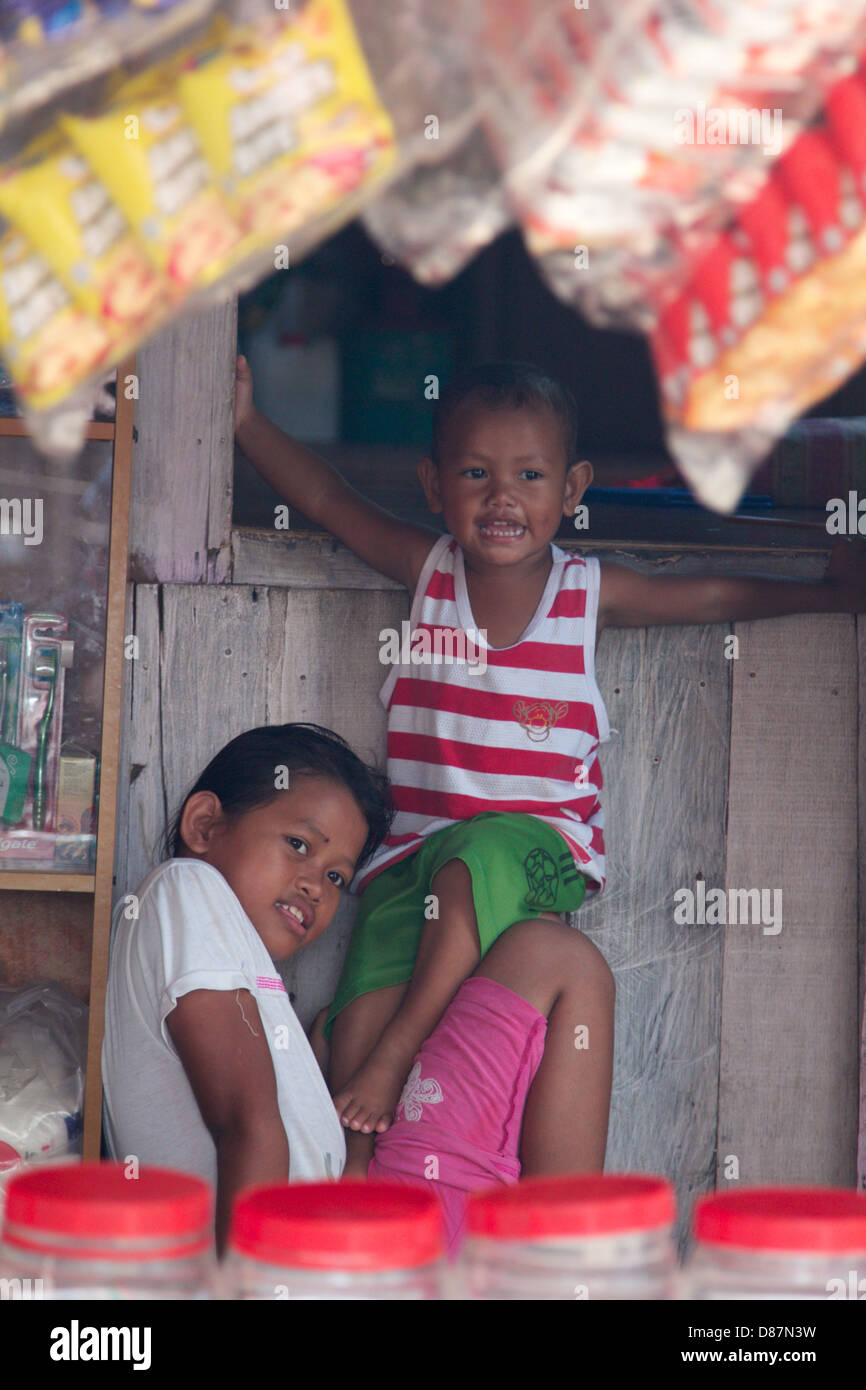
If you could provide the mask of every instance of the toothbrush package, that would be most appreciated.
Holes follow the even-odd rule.
[[[72,662],[74,644],[68,640],[68,620],[59,614],[33,613],[23,618],[18,719],[18,746],[33,758],[30,795],[26,804],[24,818],[34,831],[55,831],[57,787],[62,730],[65,670]]]
[[[68,619],[62,614],[42,612],[26,613],[21,603],[0,601],[0,870],[15,868],[20,861],[27,867],[71,868],[86,873],[95,861],[95,810],[98,760],[89,752],[70,743],[63,745],[65,672],[73,663],[74,643],[68,638]]]
[[[15,824],[22,819],[32,759],[17,743],[18,694],[23,618],[23,608],[20,603],[6,602],[0,604],[0,822]]]
[[[1,603],[0,608],[0,821],[0,868],[10,868],[22,860],[28,867],[73,865],[84,870],[92,865],[95,849],[92,818],[84,804],[95,779],[95,760],[82,770],[79,759],[62,759],[65,672],[73,662],[74,644],[68,637],[68,619],[59,613],[24,613],[20,603]]]

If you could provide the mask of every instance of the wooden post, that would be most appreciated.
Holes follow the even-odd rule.
[[[83,1158],[96,1159],[100,1156],[102,1108],[101,1054],[110,941],[120,739],[121,735],[125,613],[131,479],[130,464],[133,402],[124,396],[123,380],[135,366],[131,363],[118,367],[115,443],[112,473],[112,498],[108,580],[100,776],[90,984],[87,1077],[84,1119]]]
[[[232,420],[237,307],[235,300],[177,324],[148,343],[139,354],[140,397],[136,414],[136,442],[132,501],[130,570],[133,581],[222,582],[229,574],[234,441]]]

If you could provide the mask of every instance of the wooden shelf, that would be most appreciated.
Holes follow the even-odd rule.
[[[40,936],[35,954],[29,937],[11,963],[11,975],[22,965],[24,980],[34,973],[30,962],[38,961],[38,977],[59,978],[72,969],[66,957],[78,941],[84,948],[86,928],[89,943],[89,990],[85,990],[76,956],[76,993],[88,1000],[89,1012],[84,1113],[83,1158],[96,1159],[100,1156],[102,1104],[101,1057],[111,926],[116,807],[124,662],[123,655],[129,534],[130,478],[134,404],[123,396],[117,403],[117,421],[88,421],[84,431],[85,440],[103,440],[112,445],[111,518],[108,562],[99,800],[95,871],[85,873],[20,868],[0,869],[0,900],[4,890],[36,894],[77,894],[64,908],[58,896],[40,902],[39,913],[54,926],[54,936],[46,941]],[[25,930],[33,909],[22,911],[19,923],[14,903],[8,899],[3,944]],[[0,417],[0,438],[30,438],[26,420],[16,417]],[[134,368],[133,359],[117,368],[119,379]]]
[[[89,421],[85,429],[85,438],[91,440],[113,440],[115,436],[115,423],[110,421]],[[26,421],[17,417],[0,417],[0,436],[29,437],[30,433],[27,428]]]
[[[66,872],[38,871],[5,871],[0,868],[0,890],[74,892],[93,893],[95,889],[95,876],[91,874],[79,874]]]

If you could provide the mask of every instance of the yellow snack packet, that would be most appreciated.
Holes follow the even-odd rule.
[[[86,160],[59,132],[49,132],[28,146],[19,160],[0,177],[0,211],[40,252],[72,296],[91,317],[102,320],[110,338],[125,341],[144,332],[166,301],[168,286],[156,272],[131,231],[128,222]]]
[[[43,257],[15,230],[8,227],[0,236],[0,354],[9,369],[20,397],[36,410],[54,406],[105,364],[111,343],[103,325],[70,300],[68,294]]]
[[[229,29],[182,64],[176,89],[221,189],[227,194],[241,227],[262,240],[285,233],[319,215],[384,172],[395,160],[395,140],[390,118],[380,102],[344,0],[310,0],[300,15],[290,20],[270,19],[260,24]]]
[[[242,240],[240,229],[216,186],[193,130],[173,90],[174,63],[152,69],[120,86],[106,112],[95,117],[63,116],[60,122],[74,145],[85,156],[128,218],[151,261],[173,284],[184,289],[216,280],[233,260]]]

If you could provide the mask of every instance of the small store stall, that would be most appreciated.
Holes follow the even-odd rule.
[[[112,911],[159,860],[165,825],[197,773],[230,737],[259,725],[309,720],[339,732],[364,759],[385,766],[380,633],[408,619],[409,596],[256,482],[234,443],[233,396],[238,349],[249,358],[268,413],[334,461],[358,488],[408,521],[426,519],[414,473],[441,378],[463,360],[529,358],[562,376],[577,394],[595,477],[580,528],[563,521],[557,545],[652,574],[743,573],[820,580],[836,534],[866,535],[857,497],[866,497],[866,146],[866,4],[764,6],[649,3],[591,7],[541,0],[431,6],[422,0],[310,0],[287,9],[180,0],[150,8],[96,3],[53,31],[44,5],[0,33],[0,354],[7,369],[0,422],[0,965],[0,1079],[17,1101],[0,1115],[0,1163],[101,1153],[101,1052]],[[809,1184],[866,1191],[866,1105],[863,1026],[866,888],[866,634],[861,616],[821,612],[765,621],[605,631],[598,650],[598,681],[615,735],[602,753],[608,887],[573,919],[609,961],[617,983],[614,1083],[606,1167],[612,1174],[662,1174],[675,1186],[682,1244],[696,1197],[737,1186]],[[356,911],[349,896],[325,936],[286,965],[282,978],[304,1026],[332,999]],[[14,1033],[16,999],[33,980],[53,988],[29,1006],[55,1019],[37,1096],[22,1099],[14,1068],[32,1062],[38,1026]],[[48,1117],[62,1072],[64,1125]]]

